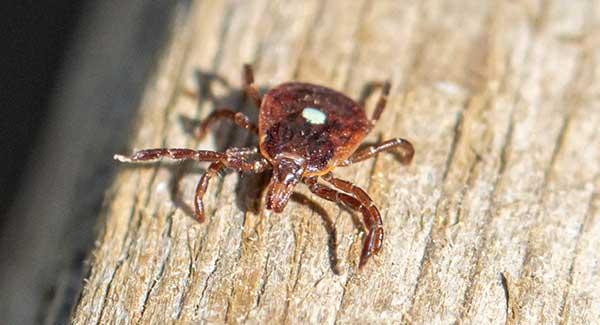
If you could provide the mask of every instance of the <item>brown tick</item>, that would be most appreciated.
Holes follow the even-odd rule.
[[[279,85],[261,96],[255,84],[251,65],[244,65],[243,74],[245,95],[251,98],[259,109],[258,128],[244,114],[227,109],[214,110],[193,132],[198,138],[202,137],[209,126],[218,120],[227,119],[241,127],[258,134],[260,155],[255,148],[231,148],[223,152],[173,148],[164,148],[141,150],[128,157],[115,154],[114,159],[124,162],[134,162],[151,161],[166,157],[176,160],[191,160],[211,162],[206,173],[201,177],[196,188],[194,204],[196,216],[200,222],[204,222],[205,216],[202,198],[207,188],[209,180],[226,167],[241,172],[260,173],[272,169],[272,176],[266,192],[266,208],[278,212],[283,211],[295,186],[301,181],[307,185],[311,192],[324,199],[342,204],[362,214],[368,232],[365,239],[360,259],[359,266],[363,266],[371,255],[381,251],[384,234],[380,213],[370,197],[363,189],[331,175],[333,169],[350,165],[372,157],[382,151],[398,150],[401,162],[406,164],[412,160],[414,149],[410,142],[397,138],[355,151],[380,117],[385,107],[390,88],[389,81],[382,84],[382,94],[377,103],[371,119],[367,118],[363,106],[341,93],[326,87],[300,82],[290,82]],[[319,177],[333,186],[331,187],[318,182]]]

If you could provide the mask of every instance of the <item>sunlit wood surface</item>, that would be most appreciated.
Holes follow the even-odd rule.
[[[288,80],[300,80],[327,85],[358,99],[365,83],[391,78],[392,90],[387,109],[368,142],[400,136],[414,142],[416,157],[407,168],[389,154],[335,171],[335,175],[366,188],[381,210],[386,232],[383,251],[360,271],[357,267],[363,235],[357,216],[336,205],[314,197],[303,185],[296,190],[303,199],[290,203],[281,215],[264,211],[256,197],[263,178],[229,173],[211,183],[206,198],[208,221],[200,225],[189,212],[196,181],[206,166],[164,163],[144,166],[123,166],[108,194],[99,218],[101,229],[90,257],[90,269],[73,315],[74,323],[195,323],[266,323],[441,323],[554,323],[587,324],[600,320],[600,69],[600,1],[257,1],[200,1],[177,17],[153,78],[148,83],[128,150],[155,147],[184,147],[222,150],[231,146],[256,145],[256,137],[223,122],[201,142],[192,139],[181,120],[200,119],[217,107],[230,106],[256,117],[253,106],[240,104],[241,64],[252,63],[262,91]],[[171,187],[180,174],[179,199],[171,196]],[[198,101],[183,93],[199,88]],[[332,238],[327,222],[331,220],[338,234]]]

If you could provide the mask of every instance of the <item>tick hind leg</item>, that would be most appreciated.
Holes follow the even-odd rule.
[[[379,212],[368,195],[361,189],[347,182],[336,179],[329,175],[323,178],[336,187],[344,192],[334,189],[328,187],[318,183],[316,177],[308,178],[305,181],[311,191],[318,196],[327,200],[345,205],[354,210],[362,213],[368,232],[363,247],[360,258],[359,267],[363,267],[371,255],[375,254],[381,250],[384,234],[381,218]],[[351,194],[344,193],[345,191]]]
[[[247,116],[240,112],[236,112],[230,109],[219,109],[214,111],[207,117],[198,125],[193,128],[193,133],[196,138],[199,139],[203,138],[206,132],[211,125],[220,120],[226,119],[231,121],[238,126],[248,130],[254,134],[258,134],[258,129],[255,124],[253,124]]]
[[[248,97],[253,101],[257,108],[260,108],[262,100],[258,87],[254,81],[254,75],[252,66],[249,64],[244,64],[243,69],[243,82],[244,94]]]
[[[338,165],[342,167],[371,158],[381,152],[386,152],[397,151],[401,163],[406,164],[410,163],[414,155],[414,146],[408,141],[401,138],[395,138],[376,145],[370,146],[356,152],[349,158]]]

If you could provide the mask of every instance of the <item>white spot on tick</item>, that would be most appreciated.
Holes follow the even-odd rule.
[[[309,123],[314,124],[324,124],[326,120],[326,114],[319,110],[319,109],[311,107],[307,107],[303,109],[302,113],[302,117],[304,117]]]

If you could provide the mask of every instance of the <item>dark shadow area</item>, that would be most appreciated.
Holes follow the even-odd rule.
[[[315,201],[304,195],[299,193],[292,193],[291,200],[306,206],[310,208],[322,218],[323,224],[327,231],[329,235],[329,239],[328,243],[330,266],[333,272],[337,275],[341,274],[339,267],[339,259],[337,253],[338,242],[337,239],[337,232],[335,227],[335,223],[326,210]]]

